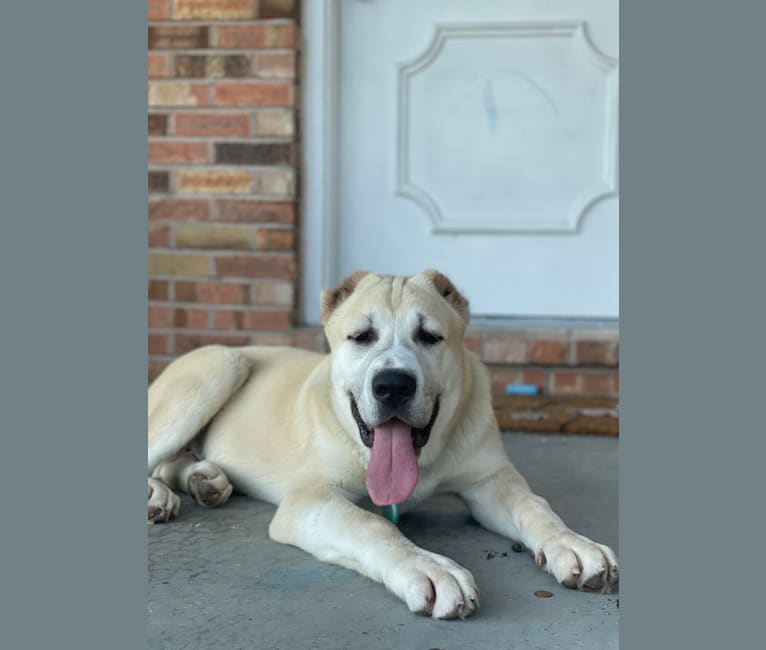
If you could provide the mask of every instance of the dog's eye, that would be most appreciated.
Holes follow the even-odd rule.
[[[416,341],[424,345],[430,346],[435,344],[443,340],[442,336],[426,330],[422,328],[419,328],[416,333],[415,336]]]
[[[370,328],[358,333],[349,335],[348,339],[353,341],[358,344],[362,345],[366,345],[370,344],[376,340],[377,335],[374,329]]]

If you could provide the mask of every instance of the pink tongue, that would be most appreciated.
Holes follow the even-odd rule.
[[[366,483],[369,494],[373,503],[379,506],[405,502],[413,492],[419,477],[419,469],[411,438],[411,427],[398,420],[392,420],[374,429],[374,438],[370,461],[366,473]]]

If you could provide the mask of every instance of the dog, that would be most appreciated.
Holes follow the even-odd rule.
[[[434,494],[446,492],[460,495],[481,526],[526,545],[539,565],[565,587],[609,591],[618,583],[618,562],[614,551],[570,530],[544,499],[534,493],[506,456],[492,407],[488,373],[462,340],[469,320],[469,304],[450,280],[438,271],[430,270],[408,277],[355,272],[334,289],[321,293],[321,315],[330,350],[327,355],[285,347],[202,347],[174,360],[150,386],[148,398],[148,522],[165,522],[177,516],[180,502],[173,489],[189,492],[202,506],[221,506],[234,490],[278,505],[268,531],[274,541],[297,546],[324,561],[344,566],[385,585],[414,612],[443,620],[471,616],[479,606],[479,591],[471,573],[452,560],[419,547],[407,539],[391,521],[357,505],[367,495],[377,505],[401,504],[402,511]]]

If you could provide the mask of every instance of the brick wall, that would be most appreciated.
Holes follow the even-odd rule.
[[[619,393],[618,344],[618,332],[614,330],[531,330],[470,328],[466,340],[467,347],[476,353],[489,369],[493,395],[503,396],[507,384],[531,384],[537,386],[542,395],[603,397],[616,398]]]
[[[293,343],[301,335],[290,330],[296,319],[298,150],[297,133],[297,0],[148,0],[148,68],[148,156],[149,334],[150,378],[154,377],[173,357],[205,343]]]

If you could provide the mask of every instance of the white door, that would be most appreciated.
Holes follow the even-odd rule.
[[[312,128],[320,130],[324,139],[324,183],[333,186],[322,206],[305,204],[309,239],[314,218],[323,222],[322,236],[308,241],[307,266],[305,312],[310,322],[317,320],[315,284],[318,276],[326,286],[358,268],[406,275],[432,266],[447,273],[470,298],[474,315],[500,316],[615,318],[618,314],[618,203],[617,198],[618,0],[471,0],[342,0],[336,3],[306,2],[312,12],[324,5],[324,27],[325,126],[311,126],[312,94],[307,93],[307,145],[311,154]],[[318,49],[307,18],[307,75],[312,75],[311,57]],[[307,158],[307,200],[317,185]],[[322,257],[320,275],[315,261]]]

